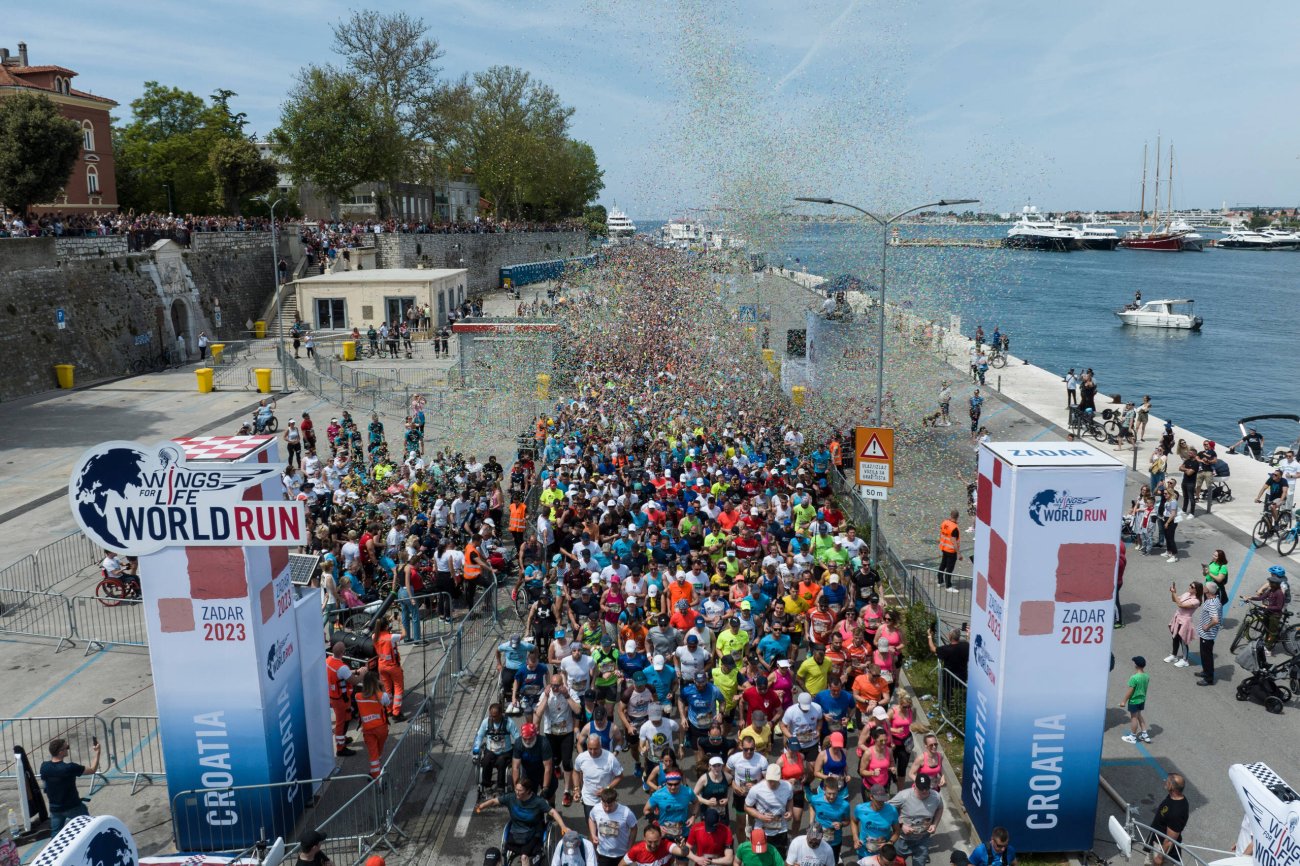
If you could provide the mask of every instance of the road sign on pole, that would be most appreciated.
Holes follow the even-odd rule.
[[[56,328],[61,330],[66,328],[66,311],[62,308],[58,308],[56,311]]]
[[[893,428],[857,427],[855,439],[855,480],[858,485],[869,488],[888,488],[894,486],[894,433]],[[864,497],[884,499],[884,495],[874,496],[863,490]]]

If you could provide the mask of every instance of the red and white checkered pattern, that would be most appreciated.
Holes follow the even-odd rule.
[[[276,438],[272,435],[233,435],[229,436],[183,437],[172,440],[184,448],[187,461],[237,460],[250,454]]]

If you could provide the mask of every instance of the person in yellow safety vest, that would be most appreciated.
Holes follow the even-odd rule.
[[[326,660],[329,699],[334,718],[334,733],[336,756],[350,756],[356,753],[348,747],[349,740],[346,734],[346,727],[351,718],[351,696],[352,688],[350,684],[353,672],[343,659],[344,645],[343,641],[335,641]]]
[[[516,550],[521,550],[527,526],[527,505],[517,494],[509,506],[509,521],[508,528],[514,542]]]
[[[940,586],[951,592],[959,591],[952,585],[952,575],[960,550],[959,511],[953,510],[948,518],[941,524],[939,543],[941,555],[938,578]]]
[[[378,674],[384,690],[392,696],[391,715],[395,721],[403,721],[401,710],[404,688],[404,675],[397,646],[401,638],[390,632],[388,619],[385,615],[374,626],[372,640],[378,664]]]
[[[369,773],[372,778],[378,778],[381,766],[381,759],[389,730],[386,708],[390,701],[389,695],[383,691],[379,675],[375,670],[368,670],[363,677],[361,688],[356,697],[357,710],[369,759]]]
[[[472,609],[480,577],[485,569],[490,577],[495,576],[491,566],[481,552],[476,539],[471,538],[464,549],[464,565],[462,589],[462,597],[467,609]]]

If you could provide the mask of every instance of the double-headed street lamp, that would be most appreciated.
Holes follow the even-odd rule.
[[[936,202],[922,204],[883,219],[858,206],[826,197],[795,197],[796,201],[843,206],[859,212],[881,226],[881,251],[878,306],[879,310],[877,361],[877,381],[873,425],[879,427],[882,423],[882,413],[884,386],[886,267],[888,244],[888,227],[906,215],[932,207],[948,207],[979,202],[974,199],[942,199]],[[878,566],[880,557],[879,500],[872,499],[871,560],[873,564]]]

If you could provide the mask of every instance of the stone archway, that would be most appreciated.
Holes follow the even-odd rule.
[[[195,349],[196,334],[194,333],[192,311],[184,299],[176,298],[171,302],[169,315],[173,336],[173,350],[180,352],[182,338],[184,342],[184,349],[180,360],[184,361],[188,359]]]

